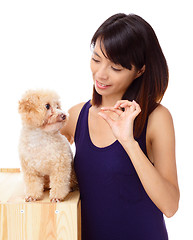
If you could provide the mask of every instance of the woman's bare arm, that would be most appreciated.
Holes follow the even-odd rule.
[[[60,131],[62,135],[66,136],[66,137],[70,143],[71,145],[74,141],[74,137],[76,128],[77,121],[79,116],[79,114],[82,108],[85,103],[79,103],[68,110],[69,115],[67,119],[67,121],[63,128]]]

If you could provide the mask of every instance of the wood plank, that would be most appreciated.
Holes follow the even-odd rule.
[[[78,191],[73,192],[68,194],[64,201],[60,203],[50,203],[48,191],[44,192],[44,196],[43,200],[31,203],[24,202],[24,185],[21,172],[15,172],[11,173],[8,171],[0,171],[0,240],[37,240],[41,239],[52,240],[81,240],[81,223],[80,200],[79,202],[80,195]]]

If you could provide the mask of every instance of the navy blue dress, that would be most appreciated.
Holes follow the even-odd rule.
[[[104,148],[100,148],[94,145],[90,138],[88,124],[88,119],[89,109],[91,105],[89,100],[83,107],[80,113],[77,123],[75,135],[75,140],[76,150],[74,162],[75,170],[79,184],[81,200],[82,240],[167,240],[168,237],[162,212],[155,205],[148,196],[143,187],[132,163],[128,155],[120,143],[116,141],[112,144]],[[147,156],[146,145],[146,133],[147,123],[141,135],[137,140],[142,150]]]

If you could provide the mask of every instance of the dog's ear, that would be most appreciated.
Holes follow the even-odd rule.
[[[21,99],[23,100],[19,101],[19,107],[18,109],[19,113],[28,113],[34,110],[36,110],[36,106],[37,108],[36,104],[39,99],[39,96],[32,95],[34,96],[31,96],[27,98],[28,97]]]
[[[26,100],[23,100],[19,101],[19,109],[18,107],[19,113],[27,112],[30,112],[31,108],[31,104],[30,101]]]

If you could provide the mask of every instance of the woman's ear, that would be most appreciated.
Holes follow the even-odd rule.
[[[137,78],[141,76],[145,71],[146,66],[144,64],[143,67],[139,70],[137,72]]]

